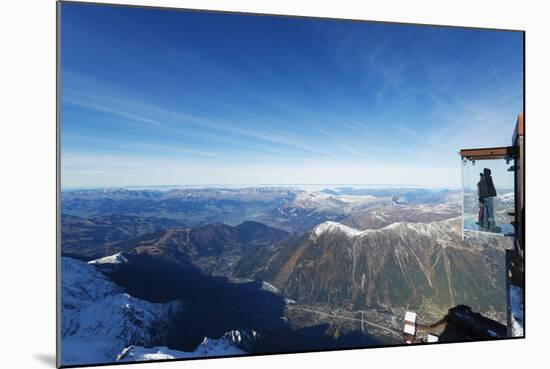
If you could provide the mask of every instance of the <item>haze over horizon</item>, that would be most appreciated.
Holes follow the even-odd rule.
[[[155,189],[160,188],[167,189],[190,188],[228,188],[232,189],[253,188],[267,188],[271,187],[292,188],[316,190],[342,188],[346,187],[358,189],[367,188],[375,189],[386,188],[400,188],[404,189],[408,188],[429,189],[444,189],[455,190],[459,188],[428,187],[420,185],[408,184],[327,184],[315,183],[307,184],[291,183],[287,184],[273,183],[255,183],[229,184],[214,183],[210,184],[196,184],[192,185],[180,184],[152,185],[112,186],[88,186],[62,187],[62,190],[77,190],[81,189],[85,190],[102,189]]]
[[[331,20],[117,7],[65,3],[62,10],[61,79],[61,169],[63,188],[238,184],[268,183],[281,184],[365,183],[454,188],[461,186],[459,148],[509,146],[517,115],[523,108],[523,34],[518,32]]]

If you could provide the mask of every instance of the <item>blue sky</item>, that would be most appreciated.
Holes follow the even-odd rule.
[[[114,7],[64,3],[61,11],[61,59],[62,187],[145,186],[149,185],[268,184],[326,183],[423,185],[433,187],[459,187],[461,167],[457,153],[460,148],[510,145],[517,114],[522,111],[523,89],[522,33],[512,32],[327,20]]]

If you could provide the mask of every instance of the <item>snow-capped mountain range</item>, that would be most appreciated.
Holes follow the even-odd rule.
[[[462,240],[460,229],[460,217],[427,223],[394,222],[382,228],[361,230],[333,221],[323,222],[304,235],[292,238],[260,250],[241,261],[236,269],[237,275],[265,280],[280,290],[284,296],[303,304],[320,304],[338,307],[346,303],[353,309],[364,309],[382,305],[388,308],[403,309],[409,304],[420,306],[426,300],[442,311],[455,305],[457,301],[466,302],[479,311],[490,311],[504,298],[500,265],[492,267],[493,260],[502,260],[506,243],[500,239],[487,240],[482,246]]]
[[[178,351],[158,346],[164,342],[166,332],[171,320],[184,309],[184,304],[178,300],[165,303],[153,303],[133,297],[109,280],[94,264],[113,263],[121,263],[121,255],[115,255],[87,263],[64,256],[61,261],[61,361],[62,365],[105,363],[116,361],[117,357],[122,359],[127,357],[133,360],[145,360],[166,357],[174,358],[191,357],[201,355],[231,355],[245,353],[234,345],[232,340],[226,337],[216,340],[207,339],[193,352]]]

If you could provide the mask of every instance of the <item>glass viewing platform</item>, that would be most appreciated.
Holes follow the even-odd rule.
[[[488,155],[466,156],[462,155],[462,199],[463,203],[462,210],[463,236],[473,233],[481,232],[503,236],[515,236],[515,230],[513,225],[515,204],[514,175],[514,160],[507,155]]]

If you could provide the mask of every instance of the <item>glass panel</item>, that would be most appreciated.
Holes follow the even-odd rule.
[[[514,172],[510,170],[514,162],[503,159],[491,159],[489,160],[463,160],[462,167],[463,213],[463,232],[465,236],[470,232],[483,232],[507,236],[514,236],[514,228],[512,224],[514,208]]]

